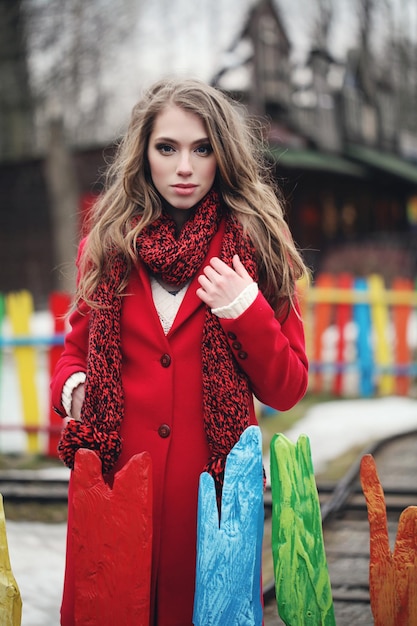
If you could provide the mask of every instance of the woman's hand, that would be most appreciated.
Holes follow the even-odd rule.
[[[78,421],[82,421],[81,418],[81,408],[83,404],[85,395],[85,384],[81,383],[74,389],[72,393],[71,416],[74,420]]]
[[[227,306],[233,302],[248,285],[254,282],[241,262],[237,253],[232,260],[232,268],[217,257],[213,257],[198,278],[200,285],[196,292],[200,299],[212,309],[220,307]]]

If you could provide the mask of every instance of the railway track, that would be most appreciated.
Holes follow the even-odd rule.
[[[0,470],[0,492],[3,496],[5,503],[27,503],[46,504],[63,503],[67,501],[68,483],[68,479],[63,472],[52,472],[41,470]]]
[[[337,484],[318,484],[323,526],[323,531],[337,626],[373,626],[373,620],[369,599],[369,529],[366,505],[359,478],[361,456]],[[393,549],[400,513],[408,506],[417,504],[417,430],[381,441],[363,452],[372,454],[375,460],[379,476],[385,495],[390,542]],[[41,504],[66,503],[68,478],[59,472],[55,473],[26,470],[2,470],[0,474],[0,490],[6,503],[31,503]],[[270,549],[272,503],[268,491],[265,496],[265,524],[263,570],[264,582],[265,626],[278,626],[283,624],[278,615],[276,604],[271,550]]]

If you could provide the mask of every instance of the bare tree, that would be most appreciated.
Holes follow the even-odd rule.
[[[10,159],[17,159],[25,156],[30,152],[33,140],[33,104],[28,72],[26,43],[22,19],[21,6],[21,1],[0,0],[0,140],[0,157]]]
[[[48,118],[62,116],[65,127],[73,144],[98,142],[106,132],[105,123],[105,109],[114,92],[111,82],[106,79],[114,69],[114,60],[131,31],[137,9],[133,0],[114,2],[110,0],[50,0],[46,3],[39,0],[23,0],[29,49],[32,84],[37,106],[37,125],[40,137],[40,146],[47,140],[47,135],[41,131],[48,126]]]
[[[329,52],[329,35],[335,14],[334,7],[334,0],[316,0],[317,6],[317,17],[313,24],[312,33],[312,46],[325,51]]]
[[[109,139],[104,122],[106,106],[111,96],[112,88],[106,81],[106,70],[113,56],[117,54],[133,22],[130,18],[134,9],[134,0],[115,2],[108,0],[21,0],[24,14],[28,48],[28,60],[36,117],[36,149],[45,156],[45,178],[51,206],[52,242],[55,272],[54,277],[55,287],[64,291],[71,292],[74,286],[73,266],[79,227],[79,199],[80,195],[72,151],[81,145],[102,144]]]
[[[52,244],[54,263],[54,288],[71,294],[75,287],[74,260],[79,233],[79,217],[78,212],[79,188],[71,152],[68,147],[68,143],[66,139],[62,118],[58,118],[50,121],[48,142],[45,157],[45,176],[51,208],[51,219],[53,234]]]
[[[390,6],[389,21],[391,28],[381,53],[380,62],[381,69],[389,78],[390,84],[395,94],[396,106],[396,117],[395,121],[398,131],[405,128],[415,136],[417,132],[417,121],[416,117],[417,103],[417,34],[413,29],[413,2],[409,0],[404,0],[397,6],[397,15]],[[415,155],[417,148],[415,144],[413,151]],[[417,15],[414,4],[414,15]]]

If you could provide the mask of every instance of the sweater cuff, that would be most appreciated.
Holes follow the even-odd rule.
[[[255,281],[244,288],[244,290],[228,305],[211,309],[212,313],[221,318],[225,318],[234,319],[240,316],[256,299],[258,292],[258,286]]]
[[[71,417],[72,399],[72,394],[75,388],[84,383],[86,379],[86,374],[83,372],[74,372],[66,381],[63,388],[62,393],[62,405],[68,417]]]

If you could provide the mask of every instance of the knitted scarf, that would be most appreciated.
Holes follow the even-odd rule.
[[[120,325],[122,299],[116,290],[127,268],[123,255],[117,254],[112,262],[110,274],[100,282],[94,297],[100,307],[90,310],[89,343],[85,389],[85,398],[81,414],[82,422],[70,420],[63,433],[58,448],[60,457],[67,466],[73,469],[75,453],[80,448],[93,449],[100,456],[104,475],[111,471],[120,454],[122,443],[119,432],[124,408],[121,371],[122,367]],[[136,244],[138,256],[150,271],[169,283],[180,286],[201,272],[212,239],[223,217],[226,221],[220,257],[231,266],[233,255],[237,253],[252,278],[257,281],[258,275],[254,247],[248,238],[244,237],[241,225],[221,204],[217,192],[213,190],[198,205],[192,218],[187,221],[177,239],[173,220],[164,214],[139,234]],[[247,377],[237,364],[219,320],[207,306],[202,340],[203,420],[211,457],[202,471],[207,471],[214,477],[218,494],[223,481],[226,457],[249,424],[249,408],[251,393]]]

